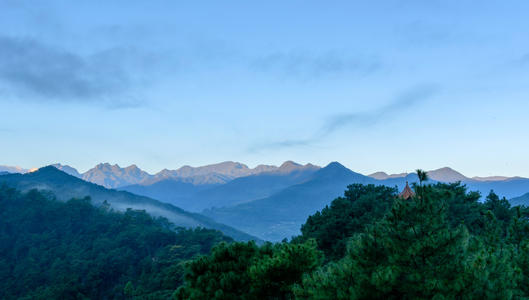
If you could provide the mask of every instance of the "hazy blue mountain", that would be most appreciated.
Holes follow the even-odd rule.
[[[213,207],[218,207],[231,206],[269,196],[290,186],[301,183],[309,179],[319,168],[310,164],[304,166],[291,162],[286,162],[275,170],[270,172],[265,172],[258,174],[237,178],[225,184],[200,191],[194,196],[194,205],[189,209],[199,211]]]
[[[439,169],[427,171],[428,175],[431,180],[443,182],[454,182],[468,180],[470,179],[465,176],[449,167],[445,167]],[[378,180],[382,180],[405,177],[416,173],[406,173],[392,174],[390,175],[384,172],[378,172],[368,175],[368,176]]]
[[[471,178],[472,180],[481,181],[502,181],[512,179],[516,179],[521,177],[516,177],[498,176],[492,176],[482,177],[476,176]]]
[[[52,192],[58,200],[65,201],[72,198],[81,198],[87,196],[91,196],[93,205],[101,205],[106,201],[113,210],[123,211],[128,208],[144,210],[154,216],[163,216],[176,225],[184,227],[202,227],[216,229],[233,238],[239,240],[250,240],[255,238],[247,234],[225,225],[216,222],[202,215],[195,213],[191,213],[170,204],[161,202],[147,197],[137,195],[123,191],[110,190],[98,185],[84,181],[76,177],[67,174],[51,166],[48,166],[31,173],[23,174],[15,174],[5,175],[0,177],[0,182],[23,191],[34,189]]]
[[[174,180],[189,183],[195,185],[217,185],[226,183],[232,180],[234,178],[227,175],[213,173],[183,177],[179,176],[171,170],[164,169],[158,173],[151,177],[139,183],[141,185],[151,185],[158,182],[165,181],[169,181]]]
[[[246,165],[238,162],[226,161],[226,162],[198,167],[184,166],[174,171],[174,174],[178,177],[190,177],[200,175],[204,175],[214,173],[228,176],[234,178],[251,175],[258,171],[251,169]]]
[[[5,175],[11,174],[8,172],[4,171],[0,171],[0,176]]]
[[[529,179],[517,177],[512,179],[497,181],[485,181],[467,180],[462,183],[466,184],[469,189],[475,191],[479,191],[483,196],[487,196],[492,189],[495,193],[502,197],[506,197],[508,199],[514,198],[525,194],[529,192]]]
[[[384,172],[375,172],[375,173],[368,175],[368,176],[378,180],[384,180],[392,178],[398,178],[405,177],[409,174],[407,173],[392,174],[390,175]]]
[[[102,163],[97,165],[93,168],[82,174],[81,178],[86,181],[100,185],[109,188],[115,188],[128,185],[136,184],[146,180],[152,176],[135,165],[132,165],[125,168],[122,168],[116,164],[112,165],[108,163]]]
[[[192,181],[188,180],[194,178],[175,178],[173,179],[167,179],[159,181],[155,181],[154,183],[145,185],[141,184],[132,185],[119,188],[119,190],[127,191],[138,195],[142,195],[178,206],[186,210],[195,211],[199,211],[202,209],[192,209],[197,207],[194,201],[198,201],[195,196],[199,192],[217,185],[211,184],[196,184]]]
[[[353,172],[337,162],[333,162],[327,166],[318,170],[305,182],[288,187],[268,197],[231,207],[217,208],[204,211],[204,214],[218,221],[222,220],[235,227],[257,236],[266,240],[277,241],[299,234],[299,229],[308,216],[323,208],[338,196],[342,195],[347,185],[354,183],[374,183],[375,179]]]
[[[459,172],[447,167],[435,170],[428,171],[429,178],[434,181],[445,182],[453,182],[460,181],[466,185],[472,191],[479,191],[483,197],[487,196],[491,190],[501,196],[510,199],[524,194],[529,192],[529,179],[520,177],[488,176],[490,177],[477,177],[469,178]],[[383,172],[378,172],[370,175],[372,178],[388,180],[392,178],[402,178],[408,176],[408,178],[414,174],[405,173],[389,175]]]
[[[509,200],[511,204],[511,205],[516,206],[518,205],[529,206],[529,193],[527,193],[523,195],[518,197],[513,198]]]
[[[211,207],[217,207],[230,206],[269,196],[291,185],[297,184],[306,180],[315,172],[321,168],[310,164],[302,165],[289,161],[287,161],[279,167],[275,167],[270,171],[264,171],[257,174],[236,178],[224,184],[207,184],[207,182],[201,182],[196,180],[197,176],[193,177],[178,177],[171,179],[122,187],[120,189],[134,193],[151,197],[166,202],[174,204],[187,210],[198,212]],[[271,169],[262,167],[262,170]]]

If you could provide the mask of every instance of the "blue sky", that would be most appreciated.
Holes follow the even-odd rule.
[[[253,1],[19,1],[1,0],[0,10],[0,164],[34,167],[59,162],[85,170],[100,162],[117,163],[124,166],[134,163],[151,172],[186,164],[201,165],[228,160],[240,161],[249,165],[278,164],[286,160],[323,165],[336,160],[356,171],[368,173],[380,170],[395,172],[451,166],[467,175],[529,175],[528,138],[529,84],[529,1]]]

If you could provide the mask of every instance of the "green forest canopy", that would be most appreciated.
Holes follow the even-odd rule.
[[[24,194],[4,186],[0,188],[0,299],[122,299],[132,295],[163,299],[167,299],[182,282],[184,273],[183,262],[199,254],[207,254],[213,245],[221,241],[232,242],[231,238],[224,236],[219,232],[200,228],[194,229],[174,228],[166,219],[154,218],[142,211],[129,210],[123,213],[112,212],[106,206],[96,207],[90,204],[90,198],[80,199],[73,199],[67,202],[57,201],[34,190]]]

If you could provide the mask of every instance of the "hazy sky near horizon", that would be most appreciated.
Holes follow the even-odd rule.
[[[529,34],[528,1],[165,1],[28,1],[0,0],[0,164],[36,167],[57,162],[71,165],[83,171],[100,162],[117,163],[122,166],[133,164],[151,172],[187,164],[195,166],[231,160],[254,166],[260,164],[279,164],[286,160],[323,165],[335,160],[358,172],[367,173],[376,171],[399,172],[450,166],[467,175],[517,175],[529,177]]]

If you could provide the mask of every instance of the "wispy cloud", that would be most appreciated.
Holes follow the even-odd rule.
[[[519,63],[523,65],[529,64],[529,53],[523,55],[516,61]]]
[[[415,21],[407,24],[401,27],[395,29],[397,35],[407,44],[415,46],[421,45],[424,46],[438,46],[449,42],[455,38],[453,32],[448,29],[453,27],[447,25],[443,26],[441,24],[435,25],[431,23],[422,21]]]
[[[355,126],[355,128],[360,128],[374,125],[393,116],[398,112],[410,109],[413,106],[433,96],[439,89],[434,85],[419,85],[409,89],[403,93],[397,96],[395,100],[389,104],[370,111],[355,113],[339,114],[328,117],[319,130],[309,137],[301,139],[290,139],[262,144],[253,145],[247,150],[250,152],[257,152],[265,150],[271,150],[304,146],[309,146],[317,143],[323,140],[337,131],[349,126]]]
[[[129,72],[130,60],[141,64],[146,59],[131,49],[121,48],[113,48],[89,55],[82,55],[43,43],[35,39],[0,36],[0,83],[5,90],[36,100],[44,101],[81,102],[98,102],[109,106],[120,107],[137,105],[137,101],[122,100],[132,98],[126,94],[137,81]]]
[[[264,72],[278,72],[286,75],[304,79],[317,78],[330,75],[342,74],[346,73],[360,75],[366,75],[380,68],[382,63],[372,58],[352,58],[337,52],[328,52],[320,54],[311,54],[304,52],[275,52],[259,58],[251,60],[251,66],[254,70]]]

